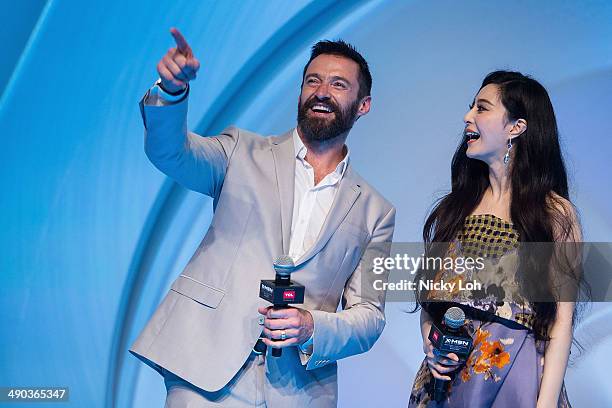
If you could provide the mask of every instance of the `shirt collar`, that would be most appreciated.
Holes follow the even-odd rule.
[[[307,153],[307,148],[302,141],[297,131],[297,128],[294,128],[292,135],[293,139],[295,154],[297,159],[305,163],[305,157]],[[334,172],[340,178],[343,176],[345,171],[348,166],[350,150],[349,152],[348,146],[345,145],[347,150],[346,149],[346,154],[342,161],[338,164]]]

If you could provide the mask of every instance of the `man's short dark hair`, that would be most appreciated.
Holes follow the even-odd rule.
[[[362,98],[371,94],[372,78],[368,64],[362,55],[350,44],[342,40],[330,41],[332,40],[323,40],[318,42],[312,47],[310,59],[305,66],[303,72],[303,80],[308,67],[313,60],[320,55],[325,54],[340,56],[353,60],[359,67],[359,78],[358,76],[359,88],[358,97],[361,101]]]

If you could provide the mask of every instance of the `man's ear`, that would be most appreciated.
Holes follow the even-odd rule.
[[[524,133],[527,129],[527,121],[524,119],[518,119],[514,124],[511,129],[509,133],[510,137],[513,138],[517,137]]]
[[[367,96],[363,98],[362,99],[359,105],[359,107],[357,113],[357,119],[362,116],[366,115],[370,110],[371,106],[371,96]]]

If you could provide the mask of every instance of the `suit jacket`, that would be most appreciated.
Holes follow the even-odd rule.
[[[187,99],[169,106],[146,106],[140,103],[145,127],[145,152],[157,168],[187,188],[214,197],[214,215],[210,226],[198,248],[129,351],[160,372],[162,367],[204,390],[215,391],[225,386],[238,371],[248,357],[262,330],[257,307],[270,305],[258,297],[260,280],[275,277],[272,262],[275,257],[288,252],[293,209],[295,154],[291,131],[281,136],[264,137],[231,126],[215,137],[204,137],[188,132],[186,127]],[[371,281],[380,277],[373,274],[362,259],[366,246],[391,242],[394,226],[395,208],[361,178],[349,164],[341,181],[333,203],[314,247],[295,263],[301,267],[291,278],[306,286],[305,307],[314,318],[313,353],[309,356],[294,348],[285,349],[280,359],[268,358],[268,364],[276,365],[279,387],[287,387],[283,394],[303,395],[311,403],[318,398],[332,400],[336,398],[336,360],[367,351],[379,337],[384,327],[384,292],[373,291]],[[382,245],[379,250],[384,257],[387,246]],[[341,301],[343,310],[337,311]]]

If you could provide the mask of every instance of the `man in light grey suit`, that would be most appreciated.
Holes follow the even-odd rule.
[[[189,81],[194,79],[200,64],[178,30],[171,30],[177,44],[157,64],[160,79],[140,102],[146,132],[145,151],[155,166],[184,186],[214,198],[214,219],[199,247],[129,351],[164,375],[167,392],[166,407],[229,407],[256,406],[279,407],[335,407],[337,403],[337,360],[369,350],[384,328],[384,292],[374,290],[372,282],[385,276],[375,276],[363,255],[368,247],[385,257],[393,234],[395,208],[352,169],[345,141],[355,121],[370,111],[371,78],[367,63],[353,47],[341,41],[321,41],[314,46],[305,70],[298,105],[298,127],[281,136],[264,137],[231,126],[215,137],[202,137],[187,131],[186,120]],[[274,279],[273,259],[283,254],[291,255],[299,269],[292,277],[307,288],[304,306],[275,310],[258,296],[260,279]],[[284,348],[281,357],[272,357],[270,347]]]

